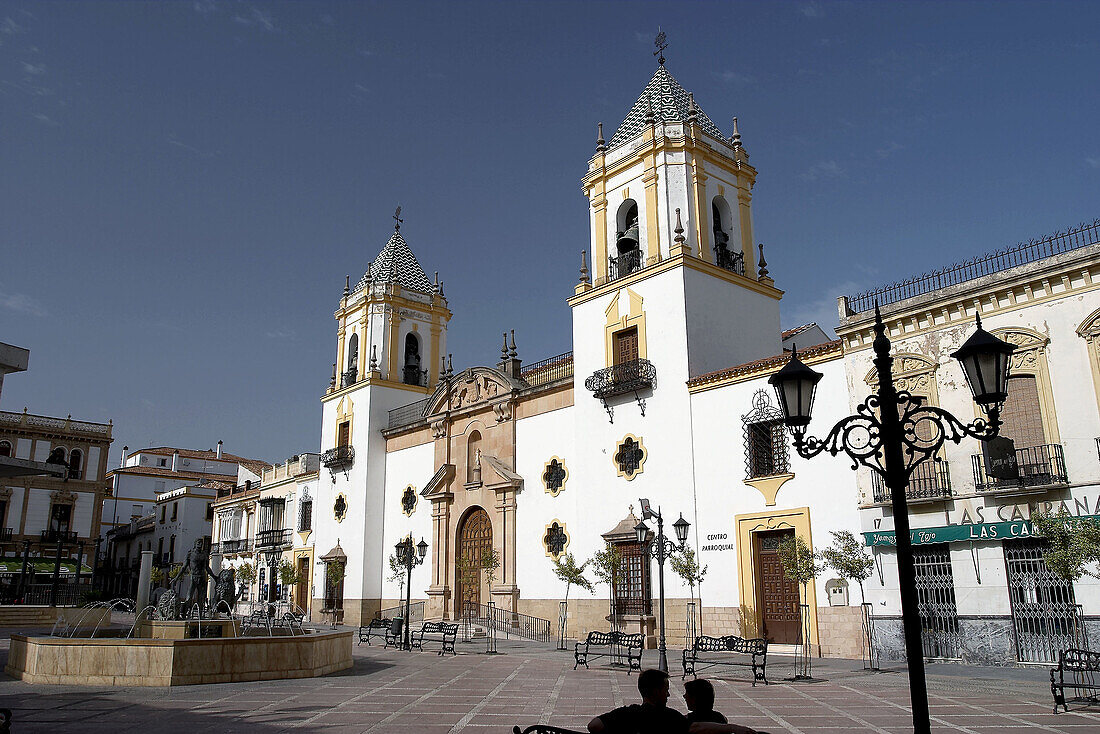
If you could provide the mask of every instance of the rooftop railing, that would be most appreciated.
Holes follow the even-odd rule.
[[[35,415],[24,412],[20,413],[0,411],[0,425],[20,425],[51,430],[85,433],[106,436],[110,436],[112,427],[111,423],[103,424],[73,420],[68,418],[64,419]]]
[[[560,380],[572,378],[574,373],[573,368],[573,352],[569,351],[525,366],[520,370],[520,377],[532,387],[539,387]]]
[[[1090,245],[1100,243],[1100,218],[1091,222],[1063,232],[1057,232],[1039,240],[1031,240],[946,267],[848,297],[848,307],[854,314],[872,310],[876,304],[882,306],[931,292],[1035,261]]]

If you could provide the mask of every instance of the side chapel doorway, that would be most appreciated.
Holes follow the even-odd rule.
[[[482,569],[482,562],[492,548],[492,525],[489,515],[483,508],[475,506],[466,513],[458,527],[455,560],[456,600],[455,619],[461,618],[468,604],[474,605],[474,614],[478,614],[477,606],[488,600],[488,589],[482,590],[486,572]]]
[[[785,577],[779,554],[779,543],[786,537],[794,537],[794,529],[753,533],[757,600],[757,608],[760,619],[761,636],[765,637],[769,642],[783,644],[800,644],[800,597],[797,583]]]

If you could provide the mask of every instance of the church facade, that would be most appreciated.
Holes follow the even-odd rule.
[[[829,543],[829,529],[858,527],[857,493],[848,468],[838,461],[809,468],[789,452],[761,361],[781,366],[780,291],[752,237],[752,189],[757,175],[736,128],[724,135],[662,64],[610,140],[599,139],[582,184],[590,205],[591,245],[569,303],[573,317],[573,351],[526,365],[519,360],[513,336],[505,334],[499,363],[456,371],[445,357],[449,310],[441,286],[427,278],[398,228],[358,284],[348,283],[337,310],[337,361],[323,403],[321,464],[315,516],[317,557],[339,559],[342,572],[327,581],[318,567],[313,608],[342,607],[345,623],[359,623],[401,598],[388,561],[396,542],[409,535],[429,544],[425,566],[413,570],[412,598],[427,601],[427,617],[457,618],[468,605],[487,605],[554,621],[564,590],[551,561],[567,552],[584,561],[611,542],[626,566],[612,606],[607,586],[570,601],[569,634],[608,627],[608,616],[624,627],[656,634],[658,572],[634,537],[642,497],[661,510],[668,526],[680,516],[691,523],[688,543],[709,570],[700,589],[694,590],[665,568],[669,641],[686,636],[689,601],[702,590],[702,632],[768,634],[779,642],[799,643],[799,588],[782,576],[775,547],[783,536],[798,533],[814,547]],[[822,583],[807,586],[811,643],[858,655],[855,608],[831,613]],[[817,350],[809,359],[844,379],[838,343],[804,344]],[[846,392],[821,397],[830,408],[847,409]]]
[[[1029,518],[1035,510],[1100,516],[1100,222],[849,299],[842,296],[837,340],[813,325],[780,331],[780,291],[753,236],[752,193],[757,174],[736,126],[724,134],[662,64],[609,140],[600,135],[581,184],[589,202],[590,236],[578,281],[565,297],[572,310],[572,351],[527,364],[520,360],[514,335],[505,333],[498,362],[455,371],[447,354],[449,307],[440,282],[428,278],[398,226],[360,281],[347,283],[336,310],[336,360],[323,403],[320,470],[314,501],[314,614],[337,608],[346,624],[359,624],[402,601],[404,576],[391,564],[395,544],[408,537],[428,543],[425,563],[412,571],[411,597],[425,604],[425,618],[455,619],[491,603],[519,624],[554,628],[566,587],[554,574],[554,560],[570,552],[580,563],[612,545],[623,562],[619,579],[590,593],[572,588],[568,610],[568,635],[616,626],[657,639],[659,572],[635,534],[645,499],[670,525],[681,517],[690,524],[687,541],[707,574],[695,588],[665,566],[666,626],[670,649],[695,634],[765,636],[775,644],[810,644],[817,654],[859,658],[863,650],[863,609],[873,609],[875,647],[886,660],[903,656],[889,498],[867,469],[854,472],[846,457],[803,459],[794,452],[767,379],[786,363],[795,345],[803,362],[822,373],[811,434],[852,413],[877,383],[870,356],[872,306],[879,301],[895,348],[898,385],[968,421],[978,415],[951,354],[968,337],[978,314],[993,332],[1018,346],[1003,433],[1014,442],[1016,477],[991,477],[978,441],[951,444],[912,477],[910,496],[927,656],[990,664],[1044,661],[1084,633],[1100,637],[1100,586],[1089,580],[1059,581],[1046,567]],[[828,570],[802,587],[784,577],[779,542],[797,535],[815,552],[833,543],[833,531],[852,531],[874,558],[874,572],[857,591]]]

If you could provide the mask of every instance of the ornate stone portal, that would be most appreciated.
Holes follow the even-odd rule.
[[[523,479],[516,473],[515,408],[519,391],[526,387],[507,363],[504,370],[476,366],[441,382],[431,398],[426,414],[434,432],[436,473],[419,494],[431,502],[433,525],[431,547],[432,584],[428,590],[428,615],[454,619],[461,615],[463,602],[483,604],[492,599],[499,608],[515,611],[520,592],[516,582],[516,496],[523,488]],[[491,574],[476,568],[478,580],[463,578],[461,558],[485,560],[486,547],[496,551],[500,566]]]

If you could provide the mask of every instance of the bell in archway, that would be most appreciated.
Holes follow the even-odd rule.
[[[636,222],[628,227],[625,232],[617,232],[616,241],[617,250],[621,253],[630,251],[637,250],[639,246],[639,228]]]

